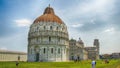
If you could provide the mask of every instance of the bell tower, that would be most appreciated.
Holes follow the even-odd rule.
[[[93,44],[96,48],[96,59],[99,59],[99,48],[100,42],[99,44],[99,39],[94,39],[94,43]]]

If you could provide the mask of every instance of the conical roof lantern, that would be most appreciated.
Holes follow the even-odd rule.
[[[55,16],[54,10],[51,6],[50,8],[50,4],[44,11],[43,15],[39,16],[34,22],[35,23],[44,22],[48,23],[49,22],[55,22],[61,24],[64,22],[56,15]]]
[[[50,7],[50,4],[49,7],[46,8],[43,14],[54,14],[54,12],[53,8]]]

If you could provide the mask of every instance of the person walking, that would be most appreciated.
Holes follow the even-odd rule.
[[[92,68],[95,68],[96,66],[96,61],[94,59],[91,64],[92,64]]]
[[[16,61],[16,67],[18,67],[19,63],[20,62]]]

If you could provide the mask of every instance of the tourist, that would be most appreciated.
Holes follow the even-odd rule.
[[[96,61],[94,59],[92,62],[92,68],[95,68],[96,64]]]
[[[74,56],[74,62],[77,62],[77,58],[78,57]]]
[[[16,61],[16,67],[18,67],[19,63],[20,62]]]

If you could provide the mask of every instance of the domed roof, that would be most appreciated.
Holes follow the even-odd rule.
[[[42,15],[35,20],[34,23],[43,22],[55,22],[60,24],[64,23],[63,22],[59,17],[55,15],[53,8],[51,8],[50,6],[46,8],[43,14],[44,15]]]
[[[81,39],[80,37],[78,42],[81,44],[85,44],[84,43]]]
[[[84,43],[82,40],[78,42],[81,44],[85,44]]]

